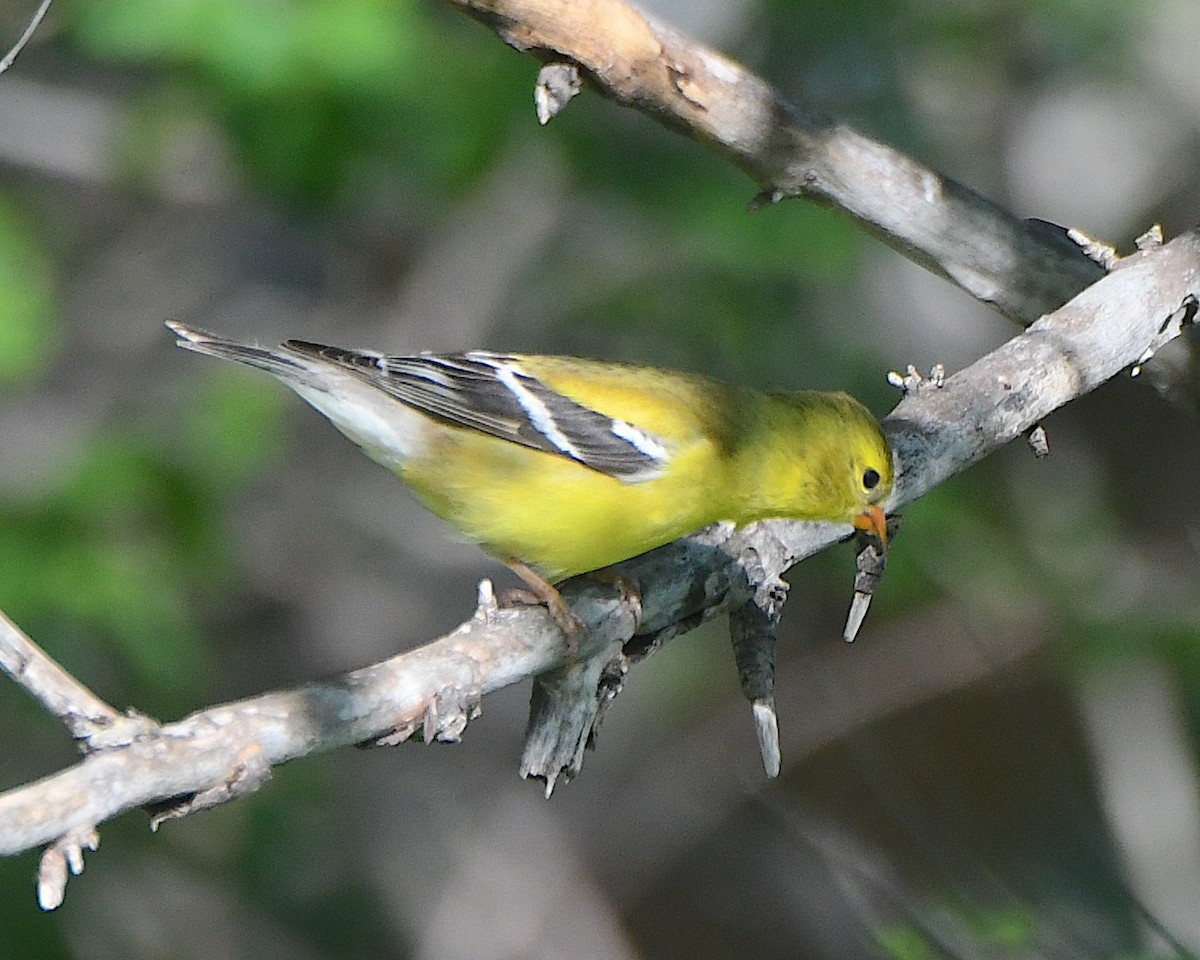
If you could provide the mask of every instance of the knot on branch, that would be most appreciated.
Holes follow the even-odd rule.
[[[79,875],[84,869],[84,850],[96,851],[99,844],[99,836],[94,824],[84,824],[73,828],[45,849],[40,861],[37,878],[37,893],[39,906],[46,911],[54,910],[62,904],[69,875]]]

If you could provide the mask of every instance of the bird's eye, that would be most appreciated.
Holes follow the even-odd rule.
[[[862,482],[864,489],[871,490],[877,486],[881,478],[880,473],[873,468],[869,468],[863,473]]]

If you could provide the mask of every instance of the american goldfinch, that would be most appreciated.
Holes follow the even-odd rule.
[[[894,483],[891,452],[880,426],[866,408],[846,394],[818,392],[762,393],[730,386],[696,375],[587,359],[478,352],[393,356],[290,340],[276,350],[238,343],[172,321],[167,324],[187,349],[248,364],[273,374],[329,419],[346,436],[407,483],[425,505],[510,566],[555,610],[553,583],[624,560],[724,519],[741,524],[771,518],[848,522],[886,543],[886,522],[882,507]]]

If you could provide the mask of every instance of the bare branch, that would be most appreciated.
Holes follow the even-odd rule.
[[[153,722],[144,717],[121,714],[80,683],[31,640],[4,615],[0,612],[0,668],[22,686],[54,716],[62,722],[85,750],[127,743],[146,732]]]
[[[568,650],[560,629],[542,608],[486,609],[451,634],[425,646],[331,680],[209,708],[133,742],[93,754],[66,771],[0,795],[0,856],[55,840],[80,827],[94,826],[125,810],[170,800],[172,807],[199,799],[202,807],[243,792],[238,785],[249,779],[254,787],[265,781],[260,769],[320,750],[373,741],[395,732],[401,740],[421,729],[426,740],[456,741],[484,695],[564,663]],[[632,633],[634,618],[600,585],[584,584],[571,593],[574,609],[591,629],[580,645],[583,656],[614,648]]]
[[[47,889],[52,895],[62,862],[74,862],[96,824],[143,804],[183,814],[257,788],[274,765],[315,751],[384,738],[392,730],[397,741],[421,729],[425,739],[456,740],[486,693],[541,674],[546,703],[531,725],[530,742],[538,741],[542,766],[527,757],[522,769],[547,781],[574,771],[597,714],[596,703],[614,690],[609,676],[597,687],[595,667],[622,649],[632,658],[718,611],[735,609],[754,598],[757,583],[769,584],[797,561],[849,535],[848,525],[771,521],[738,530],[724,523],[622,565],[622,572],[641,587],[642,612],[611,588],[582,578],[564,585],[564,596],[590,629],[573,658],[557,625],[542,608],[498,609],[485,590],[476,616],[448,636],[411,652],[331,680],[211,708],[128,743],[93,754],[72,768],[0,795],[0,855],[59,841]],[[1123,371],[1148,350],[1176,336],[1200,294],[1200,231],[1125,258],[1111,274],[1007,344],[935,387],[909,394],[885,422],[900,468],[892,509],[916,498],[1025,431],[1058,407]],[[566,671],[587,675],[587,683],[556,683]]]
[[[1053,310],[1101,276],[1104,268],[1087,257],[1063,230],[1043,221],[1021,221],[981,196],[903,154],[814,109],[786,103],[771,86],[739,64],[619,0],[447,0],[494,30],[505,42],[546,62],[576,65],[596,90],[716,149],[756,180],[766,202],[801,196],[844,211],[891,246],[1024,325]]]
[[[907,396],[885,422],[895,453],[903,468],[893,495],[893,506],[915,499],[962,468],[1026,432],[1056,408],[1098,386],[1181,334],[1196,314],[1200,234],[1194,229],[1161,248],[1148,248],[1120,261],[1110,274],[1059,309],[968,368],[946,379],[942,388]],[[908,469],[910,463],[921,463],[921,470]]]
[[[0,74],[6,71],[12,64],[30,40],[45,16],[52,0],[43,0],[34,14],[22,35],[0,62]]]

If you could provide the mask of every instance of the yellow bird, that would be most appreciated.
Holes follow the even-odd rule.
[[[892,455],[880,425],[865,407],[846,394],[809,391],[766,393],[732,387],[698,375],[588,359],[479,352],[394,356],[290,340],[275,350],[239,343],[171,321],[167,324],[185,348],[261,368],[283,381],[375,460],[396,473],[429,508],[514,569],[561,620],[566,607],[550,584],[624,560],[724,519],[741,524],[772,518],[848,522],[886,543],[886,520],[881,507],[893,485]]]

